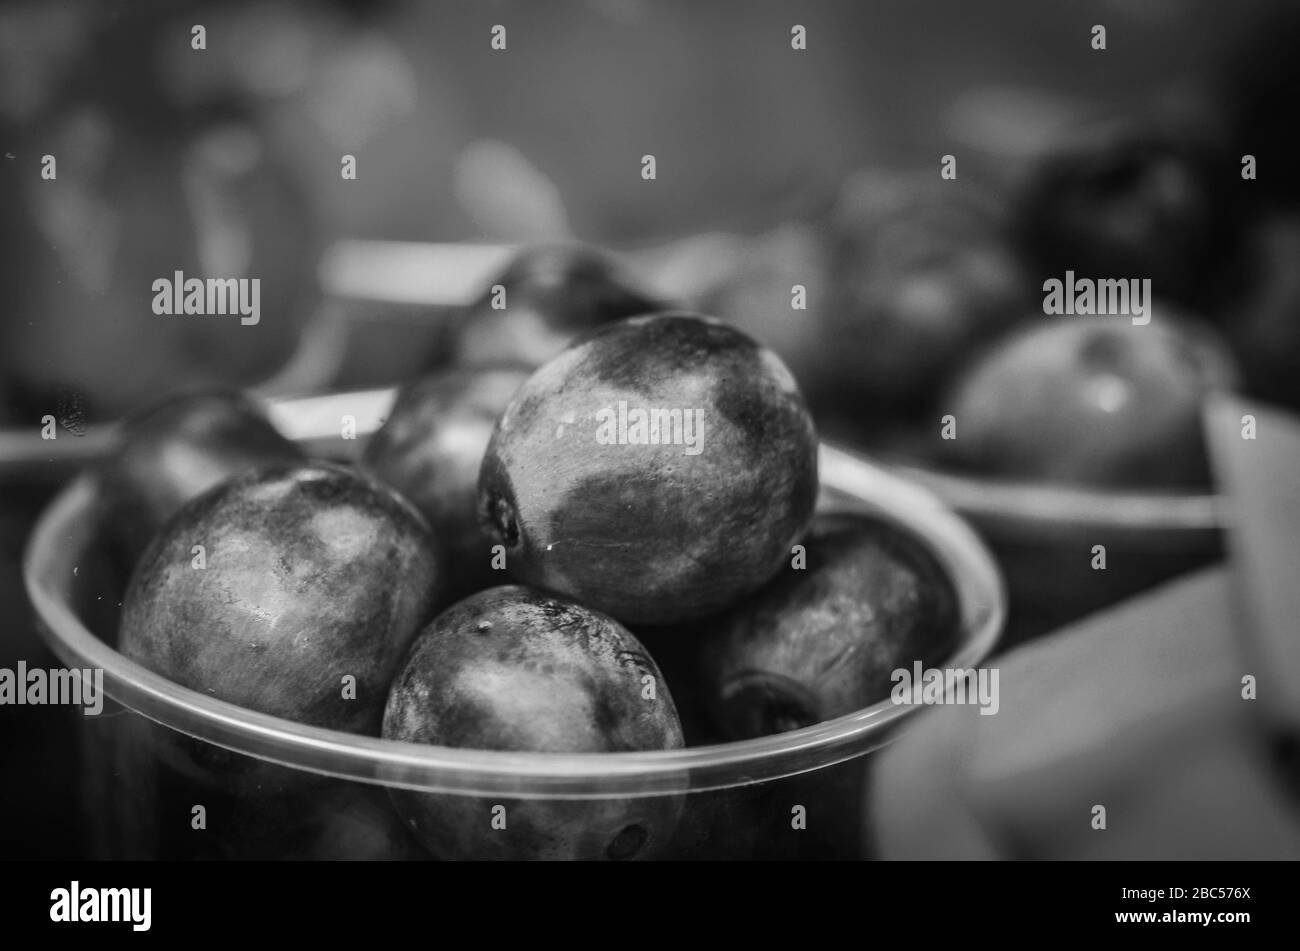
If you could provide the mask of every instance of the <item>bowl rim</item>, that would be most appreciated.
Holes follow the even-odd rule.
[[[980,523],[1014,525],[1026,532],[1041,529],[1146,532],[1217,533],[1230,524],[1231,512],[1225,497],[1213,493],[1177,488],[1109,488],[1034,480],[982,476],[918,464],[912,461],[877,455],[879,461],[900,476],[929,489],[958,512]]]
[[[261,714],[181,686],[137,664],[91,633],[76,615],[70,602],[76,560],[98,529],[94,514],[99,488],[94,474],[88,471],[63,488],[40,515],[24,554],[24,580],[43,638],[68,667],[102,669],[105,693],[117,703],[169,728],[238,753],[332,777],[418,791],[517,798],[629,798],[716,790],[779,779],[860,757],[891,740],[896,724],[919,709],[886,699],[858,711],[794,731],[749,740],[664,751],[568,754],[490,751],[431,746],[346,733]],[[867,510],[907,527],[924,540],[945,567],[956,589],[961,620],[960,643],[940,664],[946,668],[974,668],[989,656],[1004,626],[1007,600],[1005,582],[989,549],[960,517],[927,491],[850,452],[822,444],[819,459],[824,499],[830,496],[829,510]]]

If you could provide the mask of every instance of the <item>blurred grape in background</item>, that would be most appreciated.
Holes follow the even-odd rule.
[[[550,4],[190,2],[10,4],[3,5],[4,230],[6,309],[0,331],[11,402],[32,413],[55,383],[79,387],[97,417],[112,417],[175,388],[208,382],[253,383],[272,377],[288,360],[316,304],[315,255],[334,238],[540,242],[570,237],[620,248],[721,228],[753,233],[828,212],[847,177],[864,166],[936,177],[941,155],[956,154],[961,185],[1005,199],[1028,161],[1081,120],[1162,110],[1192,116],[1201,131],[1229,126],[1233,115],[1279,115],[1266,105],[1292,82],[1282,66],[1214,72],[1226,40],[1267,4],[1242,4],[1229,14],[1210,4],[1089,4],[1060,10],[1015,0],[979,12],[954,0],[866,5],[840,0],[801,4],[571,0]],[[146,307],[148,283],[179,268],[260,277],[266,294],[261,325],[156,318]],[[981,293],[1007,265],[954,260],[925,290],[900,290],[905,315],[946,294]],[[840,326],[847,319],[833,295],[874,294],[870,255],[812,296]],[[1110,49],[1098,57],[1079,38],[1098,20],[1110,24]],[[865,360],[860,376],[879,377],[880,353],[859,343],[844,358]],[[654,153],[660,171],[654,184],[639,179],[640,156]],[[45,153],[59,160],[58,186],[37,175]],[[507,51],[490,49],[490,29],[499,22],[510,31]],[[810,49],[790,50],[790,26],[806,26]],[[355,379],[382,375],[382,347]],[[340,177],[342,155],[357,159],[356,180]],[[1278,141],[1287,124],[1271,118],[1259,128]],[[191,49],[192,25],[206,28],[206,50]],[[1199,267],[1195,256],[1170,267]]]

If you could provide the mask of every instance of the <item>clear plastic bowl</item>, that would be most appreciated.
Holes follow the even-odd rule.
[[[614,803],[621,814],[680,799],[676,831],[662,855],[675,858],[853,857],[871,854],[864,835],[866,762],[917,709],[886,700],[846,716],[787,733],[739,742],[659,752],[559,755],[429,747],[327,730],[263,715],[184,688],[132,662],[114,649],[120,582],[99,551],[99,489],[92,474],[83,474],[65,488],[43,513],[28,543],[24,568],[26,585],[48,644],[68,667],[101,668],[110,702],[98,718],[81,715],[84,816],[99,857],[168,858],[425,858],[389,807],[385,787],[481,800],[485,824],[493,804],[541,801],[580,818],[589,809],[594,821]],[[954,650],[941,666],[975,667],[989,657],[1003,625],[1006,602],[1002,579],[990,553],[967,525],[929,493],[850,453],[822,447],[823,509],[862,509],[901,523],[927,543],[949,573],[958,594],[961,628]],[[280,403],[272,414],[282,429],[324,456],[358,448],[329,437],[341,400],[358,419],[359,432],[373,429],[391,401],[391,392],[371,392]]]

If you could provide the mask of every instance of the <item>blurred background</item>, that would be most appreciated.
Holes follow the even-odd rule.
[[[53,663],[37,637],[18,572],[29,527],[66,470],[6,469],[6,447],[29,447],[47,413],[71,441],[179,390],[222,382],[277,396],[394,384],[447,360],[447,308],[416,300],[374,272],[348,283],[330,269],[340,242],[590,243],[623,255],[664,293],[741,323],[788,359],[831,437],[924,471],[1070,487],[1206,493],[1209,477],[1187,424],[1207,387],[1233,384],[1272,402],[1295,406],[1300,334],[1300,180],[1292,173],[1300,16],[1293,2],[1188,0],[971,4],[956,0],[711,0],[559,0],[555,2],[0,2],[0,506],[0,666]],[[1066,527],[989,512],[978,525],[998,550],[1013,585],[1013,643],[1220,555],[1214,524],[1197,520],[1189,532],[1110,526],[1116,544],[1141,551],[1145,567],[1106,587],[1059,554]],[[0,815],[31,818],[0,823],[0,855],[77,856],[80,838],[62,727],[43,711],[0,711]],[[1116,342],[1024,340],[1045,279],[1076,265],[1090,277],[1151,277],[1170,331]],[[1020,420],[1029,447],[992,430],[959,459],[937,440],[943,411],[997,430],[1009,406],[1041,403],[1031,388],[1003,393],[1005,380],[1080,380],[1057,410],[1075,415],[1076,457]],[[262,279],[261,322],[157,317],[151,282],[177,272]],[[1166,411],[1087,439],[1097,404],[1115,419],[1113,378]],[[808,314],[791,318],[790,286],[809,286]],[[951,192],[936,193],[942,156],[957,159]],[[1242,189],[1241,154],[1257,156],[1259,180]],[[791,49],[793,25],[806,27],[807,50]],[[491,48],[493,25],[507,27],[506,50]],[[656,180],[642,180],[643,155],[655,155]],[[1092,25],[1106,26],[1106,49],[1092,48]],[[42,178],[45,155],[56,157],[57,179]],[[343,156],[355,156],[356,179],[341,176]],[[204,26],[206,49],[192,48],[194,25]]]

